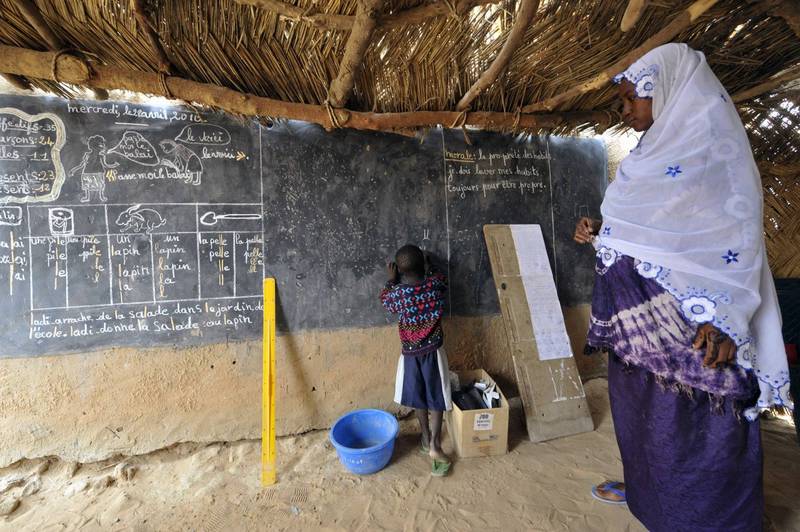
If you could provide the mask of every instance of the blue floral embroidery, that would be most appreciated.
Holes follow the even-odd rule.
[[[611,228],[612,227],[608,226],[603,229],[603,235],[610,235],[611,233]]]
[[[726,264],[737,263],[738,263],[738,257],[740,253],[736,252],[731,251],[733,250],[728,250],[726,255],[723,255],[721,258],[725,260]]]
[[[669,175],[674,178],[674,176],[675,178],[678,174],[683,173],[680,169],[680,165],[676,165],[673,167],[674,166],[669,166],[666,171],[664,175]]]
[[[711,322],[715,316],[716,312],[716,303],[707,297],[699,296],[694,296],[681,300],[681,310],[686,318],[694,322],[699,323]]]
[[[610,248],[603,246],[598,250],[597,255],[600,257],[601,261],[606,268],[608,268],[614,264],[617,260],[619,256],[617,252]]]
[[[637,271],[642,277],[650,279],[654,279],[658,277],[662,270],[662,266],[655,265],[648,262],[642,262],[637,260],[636,269]]]
[[[627,70],[617,75],[613,79],[614,83],[619,84],[625,78],[634,85],[636,97],[641,98],[652,98],[655,91],[655,81],[658,79],[659,69],[658,65],[653,64],[638,70],[633,70],[633,66]]]

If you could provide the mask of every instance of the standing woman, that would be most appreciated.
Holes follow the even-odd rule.
[[[609,392],[613,419],[626,482],[606,482],[592,489],[593,496],[607,502],[627,502],[630,510],[650,531],[761,531],[763,510],[762,453],[757,409],[775,405],[790,406],[788,372],[775,289],[767,262],[762,227],[762,191],[760,179],[738,111],[700,53],[683,44],[667,44],[651,51],[615,78],[624,104],[623,118],[630,127],[645,132],[638,145],[623,161],[601,204],[602,221],[580,219],[574,239],[581,243],[593,242],[598,250],[588,349],[609,351]]]

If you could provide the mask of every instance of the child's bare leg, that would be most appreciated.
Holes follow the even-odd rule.
[[[431,439],[431,435],[429,427],[428,416],[428,410],[416,408],[415,411],[418,421],[420,425],[421,433],[421,440],[423,448],[427,448]]]
[[[430,455],[431,457],[441,461],[449,461],[449,459],[443,451],[441,447],[441,433],[443,417],[443,411],[432,411],[430,412],[431,424]]]

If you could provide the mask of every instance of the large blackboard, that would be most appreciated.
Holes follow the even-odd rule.
[[[220,115],[173,107],[162,108],[115,102],[73,102],[51,98],[3,97],[0,101],[0,341],[0,356],[84,351],[111,345],[187,344],[242,339],[260,334],[263,267],[263,222],[258,127]]]
[[[486,223],[538,223],[543,227],[563,304],[589,302],[592,274],[591,251],[570,241],[577,215],[597,215],[606,177],[605,147],[597,140],[503,135],[469,131],[469,143],[461,130],[432,130],[422,140],[395,135],[340,130],[330,133],[306,123],[285,122],[267,126],[183,107],[157,107],[117,102],[87,102],[35,97],[0,97],[0,357],[76,352],[111,346],[209,343],[259,337],[261,332],[261,279],[270,275],[278,280],[279,331],[288,332],[320,328],[362,327],[390,323],[376,297],[385,280],[384,265],[400,245],[413,242],[434,254],[451,278],[449,314],[480,315],[499,312],[482,233]]]
[[[327,133],[313,125],[290,122],[262,130],[262,144],[265,222],[266,272],[278,280],[279,326],[284,331],[318,328],[369,326],[389,323],[393,320],[383,312],[376,294],[385,281],[384,265],[404,243],[414,243],[436,255],[450,278],[449,312],[454,315],[480,315],[500,312],[482,233],[484,223],[540,223],[545,234],[562,304],[573,305],[590,301],[593,266],[591,250],[571,242],[577,215],[599,216],[599,206],[606,183],[606,154],[601,140],[506,135],[469,131],[467,140],[461,130],[433,130],[422,140],[392,135],[343,130]]]

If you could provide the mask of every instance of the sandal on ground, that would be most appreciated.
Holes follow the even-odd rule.
[[[429,446],[423,445],[425,444],[420,443],[420,445],[418,449],[419,453],[426,455],[428,455],[430,454],[430,450]]]
[[[606,504],[621,505],[626,504],[626,497],[624,483],[616,481],[606,481],[596,486],[592,487],[591,492],[592,497]],[[612,493],[620,498],[619,500],[611,499],[605,497],[599,493],[599,490]]]
[[[433,459],[432,464],[432,468],[431,475],[437,477],[442,477],[447,475],[449,471],[451,466],[450,462]]]

